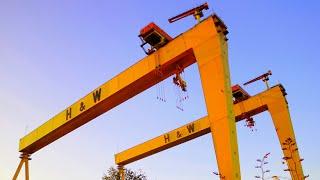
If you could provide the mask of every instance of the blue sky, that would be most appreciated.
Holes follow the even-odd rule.
[[[0,129],[0,179],[10,179],[18,163],[18,139],[47,120],[75,101],[145,56],[139,46],[140,42],[137,36],[142,27],[152,21],[156,23],[171,35],[176,36],[194,25],[195,21],[190,17],[172,24],[167,23],[167,19],[183,11],[200,4],[206,1],[131,1],[127,0],[109,1],[60,1],[30,1],[0,0]],[[215,11],[224,21],[229,29],[229,60],[233,84],[242,83],[270,69],[272,70],[271,84],[283,83],[288,93],[288,100],[301,156],[306,159],[303,163],[305,173],[311,175],[311,179],[319,179],[319,151],[318,102],[319,76],[320,38],[319,34],[320,1],[279,1],[275,0],[263,1],[244,0],[240,1],[219,1],[209,0],[210,11],[205,12],[206,17]],[[189,86],[189,98],[184,107],[185,111],[181,112],[175,108],[175,93],[170,78],[162,83],[167,97],[167,104],[157,101],[154,87],[124,103],[34,154],[30,166],[31,179],[38,180],[100,179],[105,170],[114,164],[113,154],[194,120],[206,114],[203,96],[196,64],[186,70],[185,77]],[[217,179],[211,172],[217,169],[211,136],[207,135],[129,165],[129,168],[142,169],[150,179],[162,180]],[[252,179],[257,173],[254,160],[271,151],[269,170],[273,174],[289,177],[283,170],[280,147],[269,115],[265,113],[255,117],[257,124],[257,132],[252,132],[244,126],[243,122],[237,125],[242,175],[242,179]],[[263,83],[256,83],[245,88],[253,95],[264,89]]]

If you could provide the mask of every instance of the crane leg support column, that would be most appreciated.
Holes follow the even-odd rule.
[[[125,180],[125,171],[124,166],[120,165],[118,167],[119,177],[120,175],[120,180]]]
[[[305,179],[304,176],[300,158],[293,128],[288,107],[287,102],[284,96],[279,95],[279,97],[272,97],[273,99],[277,99],[279,100],[273,102],[268,105],[269,111],[272,117],[276,132],[277,132],[278,138],[283,151],[284,156],[284,160],[286,160],[288,167],[287,171],[289,171],[293,180],[301,180]]]
[[[25,179],[28,180],[29,180],[29,158],[27,155],[25,162]]]
[[[234,112],[233,113],[232,91],[231,93],[230,77],[227,53],[227,44],[223,32],[217,33],[211,39],[194,49],[195,56],[198,62],[199,70],[201,78],[210,125],[211,132],[220,176],[220,179],[231,180],[237,180],[241,179],[239,157],[238,152],[237,137]]]
[[[28,180],[29,180],[29,160],[31,160],[30,155],[28,154],[22,154],[20,157],[21,159],[19,164],[14,175],[12,179],[15,180],[16,180],[20,172],[23,165],[24,163],[25,165],[25,179]]]
[[[20,172],[23,165],[24,161],[25,160],[21,159],[19,164],[12,179],[15,180],[16,180],[19,174],[19,172]]]

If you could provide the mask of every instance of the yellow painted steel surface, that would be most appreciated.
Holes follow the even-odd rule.
[[[198,61],[200,73],[204,84],[204,89],[206,96],[210,90],[217,98],[215,103],[209,103],[209,114],[213,114],[216,107],[218,114],[224,116],[229,122],[233,117],[232,109],[228,110],[231,99],[230,81],[226,56],[226,44],[224,30],[224,25],[215,16],[211,16],[195,26],[177,37],[165,46],[154,53],[146,57],[113,78],[67,108],[28,134],[24,137],[20,139],[19,147],[19,151],[27,154],[31,154],[95,118],[96,117],[127,100],[175,73],[177,66],[184,68]],[[233,169],[239,165],[238,157],[232,159],[228,159],[229,170],[239,173],[239,168]],[[228,134],[228,138],[232,130],[226,125],[227,129],[223,128]],[[227,146],[224,148],[231,152],[228,148],[237,149],[237,146]],[[230,145],[237,141],[232,138],[229,138]],[[230,111],[229,115],[222,115]],[[160,65],[160,69],[155,68]],[[158,71],[161,71],[161,75],[159,75]],[[220,101],[220,105],[216,106]],[[206,82],[207,77],[209,82]]]
[[[285,91],[281,85],[277,85],[270,89],[251,97],[244,101],[238,103],[234,105],[234,110],[236,117],[236,121],[240,121],[248,116],[252,116],[268,110],[270,112],[278,134],[280,145],[284,147],[282,143],[289,137],[295,139],[293,128],[287,107],[287,102],[285,98]],[[175,146],[206,134],[210,132],[210,122],[208,116],[206,116],[174,130],[163,134],[157,137],[133,147],[115,155],[115,162],[119,165],[125,165],[154,154]],[[293,169],[297,171],[297,173],[291,172],[291,175],[294,180],[299,180],[304,177],[298,150],[294,154],[294,160],[287,160],[289,169]],[[284,156],[289,156],[288,151],[284,151]]]
[[[233,108],[231,85],[228,61],[228,47],[225,35],[223,34],[228,33],[223,29],[216,28],[215,36],[211,36],[207,41],[193,49],[198,65],[207,111],[209,119],[211,132],[215,132],[216,133],[211,133],[213,141],[219,172],[222,176],[219,178],[228,179],[241,179],[237,138],[237,133],[235,123],[235,118]]]
[[[237,144],[237,139],[233,112],[229,70],[227,56],[226,27],[220,19],[215,15],[209,17],[189,30],[175,38],[166,45],[143,59],[93,91],[24,137],[20,141],[19,151],[24,153],[31,154],[100,115],[175,73],[177,71],[177,67],[184,68],[198,61],[199,71],[203,87],[207,109],[210,119],[210,124],[211,130],[217,132],[212,135],[214,141],[219,170],[223,174],[226,179],[240,179],[240,171]]]
[[[121,165],[125,165],[154,154],[177,145],[188,141],[206,134],[210,132],[210,125],[208,115],[195,121],[159,136],[136,146],[119,153],[115,155],[115,160],[116,164]],[[260,100],[261,96],[265,96],[265,91],[244,101],[234,105],[234,110],[236,117],[236,121],[239,121],[243,119],[248,115],[252,116],[267,110],[267,105]]]
[[[268,102],[268,106],[270,114],[271,114],[274,126],[277,133],[280,144],[283,150],[284,156],[289,158],[287,161],[288,167],[290,170],[291,178],[294,180],[300,180],[305,179],[304,176],[301,162],[297,144],[289,111],[286,99],[282,96],[279,94],[273,94],[273,96],[265,100],[267,104]],[[292,148],[290,153],[289,147],[284,144],[285,143],[287,139],[293,140],[294,145],[290,148]]]
[[[12,180],[16,180],[17,179],[23,165],[24,163],[25,167],[25,179],[28,180],[29,180],[29,160],[30,160],[32,159],[28,157],[31,155],[25,154],[24,154],[20,156],[21,159],[19,164],[12,179]]]
[[[67,108],[21,139],[19,148],[19,152],[32,153],[38,150],[96,117],[152,86],[175,73],[177,65],[183,68],[188,66],[196,62],[193,53],[192,48],[204,43],[209,38],[214,35],[213,32],[215,28],[212,16],[203,22],[197,25],[193,28],[179,36],[165,46],[154,53],[146,57],[119,74]],[[161,72],[161,76],[156,72],[160,70]],[[155,68],[160,65],[160,69]]]
[[[185,68],[197,61],[204,93],[208,116],[170,132],[122,153],[116,155],[116,162],[121,165],[131,162],[205,134],[211,132],[213,140],[215,152],[221,179],[241,179],[236,130],[235,121],[235,113],[237,116],[237,120],[242,119],[247,115],[252,115],[266,110],[266,103],[271,114],[281,143],[288,138],[295,139],[290,117],[283,94],[275,94],[280,92],[281,88],[277,86],[265,92],[265,96],[256,96],[238,104],[233,107],[231,89],[226,36],[227,32],[224,23],[216,16],[211,16],[174,39],[166,45],[155,52],[139,61],[67,108],[24,137],[20,139],[19,147],[19,151],[25,154],[31,154],[39,150],[47,145],[127,100],[145,90],[176,73],[177,67]],[[297,171],[297,175],[291,174],[294,179],[300,179],[303,175],[302,169],[300,161],[296,163],[294,160],[299,160],[299,155],[297,150],[293,159],[288,160],[289,168],[293,168]],[[253,109],[259,106],[261,106],[260,109]]]
[[[115,155],[115,160],[116,164],[121,165],[125,165],[154,154],[185,142],[208,133],[210,132],[210,126],[209,122],[208,117],[203,117],[184,126],[178,128],[145,142],[129,149],[119,153]]]

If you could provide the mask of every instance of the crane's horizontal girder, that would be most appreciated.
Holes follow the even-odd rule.
[[[208,116],[206,116],[180,127],[150,140],[116,154],[115,159],[116,164],[121,165],[125,165],[154,154],[170,148],[201,136],[206,134],[210,132],[210,124]],[[236,119],[236,122],[244,119],[251,116],[258,114],[267,110],[267,105],[263,100],[262,102],[263,97],[270,93],[270,91],[279,91],[281,86],[276,86],[271,89],[258,94],[238,103],[234,105],[234,111]]]
[[[19,151],[28,154],[32,154],[40,149],[95,118],[134,96],[154,85],[175,73],[177,66],[184,68],[196,62],[193,49],[201,47],[206,49],[208,40],[217,35],[216,29],[221,29],[221,22],[217,23],[218,19],[213,15],[195,26],[177,37],[154,53],[144,58],[104,84],[94,90],[87,95],[70,106],[19,140]],[[219,52],[210,46],[210,49],[203,51],[212,53]],[[202,64],[207,62],[203,60]]]

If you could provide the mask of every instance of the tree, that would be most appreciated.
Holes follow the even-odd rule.
[[[263,157],[262,159],[257,159],[257,162],[260,164],[254,167],[261,170],[261,175],[259,176],[260,175],[255,176],[255,178],[263,180],[265,179],[265,173],[269,173],[271,171],[269,170],[265,170],[264,167],[267,163],[268,165],[268,162],[266,160],[270,154],[271,153],[266,153]]]
[[[147,180],[147,179],[144,173],[139,170],[138,172],[129,169],[125,169],[125,180]],[[102,177],[102,180],[120,180],[120,175],[119,170],[113,167],[111,167],[107,170],[107,174],[103,174],[105,175]]]

